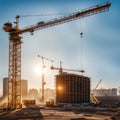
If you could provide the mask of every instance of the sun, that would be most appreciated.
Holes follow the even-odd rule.
[[[44,67],[44,71],[41,66],[36,66],[35,69],[35,73],[37,74],[41,74],[46,73],[46,71]]]

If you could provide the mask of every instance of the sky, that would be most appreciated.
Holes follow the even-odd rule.
[[[41,89],[41,77],[42,79],[41,73],[36,72],[36,67],[41,67],[42,63],[41,59],[37,57],[38,54],[47,58],[54,60],[53,65],[58,68],[61,60],[63,68],[74,69],[82,69],[86,71],[83,75],[87,76],[91,78],[91,89],[95,88],[96,85],[101,78],[102,81],[98,88],[118,88],[120,85],[120,16],[119,12],[120,0],[110,0],[111,4],[109,11],[98,14],[81,19],[76,20],[71,22],[40,30],[35,31],[33,36],[29,34],[31,33],[26,33],[22,34],[22,42],[23,40],[22,48],[22,67],[21,74],[22,79],[28,80],[28,88],[34,88]],[[47,21],[63,16],[65,16],[71,13],[76,12],[89,7],[102,3],[107,2],[106,0],[0,0],[0,56],[1,54],[0,61],[0,94],[2,94],[3,78],[8,76],[8,67],[9,37],[8,33],[3,30],[2,28],[4,24],[9,21],[13,23],[15,20],[16,15],[20,15],[19,24],[20,29],[31,25],[36,24],[40,21]],[[49,61],[45,60],[46,70],[45,74],[46,88],[55,88],[55,76],[59,72],[56,70],[52,71],[48,68],[53,64]],[[79,37],[81,32],[83,32],[83,38]],[[27,17],[21,15],[23,15],[34,15]],[[82,54],[81,51],[81,43],[82,45]],[[53,13],[55,15],[49,15]],[[80,73],[74,73],[77,74],[82,74]],[[40,16],[33,16],[38,15]]]

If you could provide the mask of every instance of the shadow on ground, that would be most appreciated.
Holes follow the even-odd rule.
[[[36,120],[36,119],[39,120],[40,120],[41,117],[42,119],[42,115],[40,111],[40,108],[21,108],[23,109],[10,110],[8,111],[4,110],[0,112],[0,120],[14,120],[29,119],[35,119]]]

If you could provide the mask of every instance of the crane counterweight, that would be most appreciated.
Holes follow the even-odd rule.
[[[4,24],[3,28],[5,32],[9,32],[13,30],[12,25],[12,23],[10,22],[8,22]]]

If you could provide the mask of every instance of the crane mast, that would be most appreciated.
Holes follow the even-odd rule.
[[[54,19],[47,22],[42,21],[37,23],[36,25],[29,26],[22,29],[19,29],[19,15],[16,16],[16,20],[15,25],[14,27],[13,24],[11,22],[5,23],[3,27],[4,31],[9,33],[9,64],[8,79],[9,77],[8,84],[8,107],[12,109],[20,108],[21,106],[21,48],[22,40],[21,34],[28,32],[35,32],[33,31],[44,29],[53,26],[61,24],[75,20],[89,16],[103,12],[108,11],[109,8],[111,4],[110,2],[105,2],[107,3],[96,5],[94,6],[77,12],[70,14],[70,15],[59,18]]]
[[[48,58],[38,55],[38,58],[39,56],[42,60],[42,101],[44,101],[44,87],[45,83],[44,76],[44,71],[45,65],[44,60],[45,60],[49,61],[53,63],[54,61]]]

